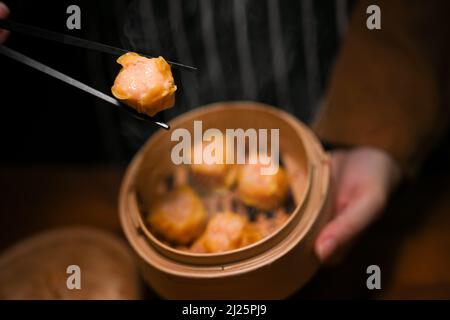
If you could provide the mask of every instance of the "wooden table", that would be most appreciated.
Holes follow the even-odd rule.
[[[341,264],[322,269],[310,283],[292,298],[450,298],[450,175],[445,165],[441,164],[442,168],[433,167],[422,174],[417,180],[400,190],[393,199],[383,218],[370,228],[366,234],[358,241]],[[51,228],[70,225],[88,225],[108,230],[122,237],[117,210],[117,197],[124,168],[90,167],[41,167],[0,167],[0,189],[2,196],[0,207],[0,251],[28,235]],[[382,273],[382,290],[369,291],[366,287],[366,267],[373,264],[379,265]]]

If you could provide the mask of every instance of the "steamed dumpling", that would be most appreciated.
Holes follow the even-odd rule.
[[[155,204],[151,208],[147,221],[151,229],[158,235],[166,240],[180,245],[184,245],[188,244],[198,237],[205,229],[207,218],[207,214],[201,200],[193,190],[187,186],[182,186],[168,193]]]
[[[198,164],[194,163],[193,159],[191,159],[191,163],[190,169],[194,180],[197,186],[200,186],[204,188],[223,189],[227,189],[233,186],[235,182],[237,173],[237,167],[233,164],[226,164],[226,148],[222,148],[222,159],[221,163],[205,163],[205,162]],[[205,148],[210,144],[202,142],[202,147]],[[194,154],[195,145],[192,149],[192,154]]]
[[[134,53],[127,53],[118,58],[117,62],[123,67],[116,78],[112,90],[112,94],[117,98],[135,109],[139,112],[152,116],[165,109],[172,107],[175,102],[175,98],[174,94],[177,88],[175,85],[170,66],[163,57],[153,58],[147,58]]]
[[[261,234],[250,223],[246,217],[233,212],[221,212],[223,213],[218,213],[209,221],[205,231],[201,237],[195,242],[192,248],[193,252],[216,253],[237,249],[253,243],[261,239]]]
[[[283,168],[280,167],[276,173],[272,175],[262,175],[261,172],[262,164],[247,164],[239,169],[237,191],[239,199],[247,205],[255,207],[262,210],[273,210],[282,204],[286,197],[289,190],[289,185],[287,176]]]

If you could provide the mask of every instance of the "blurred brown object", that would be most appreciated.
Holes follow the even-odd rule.
[[[117,238],[105,232],[90,228],[62,228],[42,233],[31,237],[15,245],[0,256],[0,299],[26,300],[32,299],[138,299],[140,295],[140,286],[137,268],[131,251]],[[67,268],[74,265],[80,268],[80,289],[69,289],[67,283],[72,273]]]
[[[335,65],[324,100],[323,106],[315,120],[314,128],[318,136],[325,141],[337,145],[360,145],[376,147],[386,151],[394,157],[402,167],[407,176],[413,176],[436,142],[441,138],[449,124],[450,106],[450,41],[450,24],[446,15],[450,9],[450,2],[445,0],[425,1],[409,1],[405,0],[389,1],[361,0],[354,11],[344,44]],[[378,4],[382,11],[382,25],[380,30],[370,30],[366,27],[367,11],[368,5]]]

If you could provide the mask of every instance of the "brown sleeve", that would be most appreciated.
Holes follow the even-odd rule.
[[[329,143],[348,145],[368,145],[386,150],[399,162],[406,174],[413,173],[433,143],[447,124],[448,110],[443,103],[442,96],[448,87],[443,76],[448,74],[445,59],[449,57],[448,45],[449,27],[445,15],[450,12],[449,1],[433,1],[401,0],[375,1],[360,1],[354,12],[349,28],[347,37],[335,66],[323,104],[313,126],[320,138]],[[366,26],[366,8],[371,4],[378,4],[381,9],[381,30],[368,30]]]

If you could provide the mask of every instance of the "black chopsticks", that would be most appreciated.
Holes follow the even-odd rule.
[[[25,64],[33,68],[93,95],[116,106],[129,113],[134,117],[143,120],[152,122],[164,129],[169,130],[170,126],[163,122],[158,121],[152,117],[138,112],[134,109],[120,102],[116,99],[58,71],[3,45],[0,45],[0,53],[10,58]],[[19,23],[6,19],[0,19],[0,29],[6,29],[13,32],[33,36],[66,44],[94,50],[115,55],[121,55],[129,52],[123,49],[88,40],[71,36],[24,24]],[[175,62],[167,61],[173,66],[188,71],[195,71],[198,70],[194,67]],[[139,53],[144,56],[151,58],[151,56]]]
[[[168,130],[170,127],[168,124],[158,121],[152,117],[138,112],[134,109],[121,103],[116,99],[85,84],[35,60],[24,55],[12,49],[0,44],[0,53],[10,58],[20,62],[44,73],[60,80],[97,97],[120,108],[130,114],[134,117],[143,120],[152,122],[164,129]]]
[[[5,19],[0,19],[0,29],[6,29],[10,31],[27,35],[33,36],[66,44],[94,50],[115,55],[122,55],[128,52],[127,50],[80,38],[44,29],[20,23]],[[175,67],[183,69],[187,71],[196,71],[197,68],[176,62],[168,61],[168,63]],[[151,58],[154,57],[145,54],[139,53],[140,55]]]

